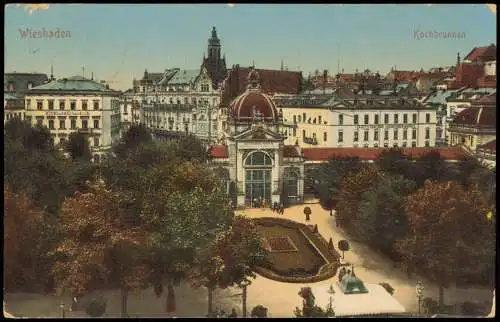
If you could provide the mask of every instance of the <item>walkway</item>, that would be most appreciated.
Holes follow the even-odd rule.
[[[349,240],[352,250],[345,253],[346,261],[355,265],[357,276],[367,283],[388,282],[395,290],[395,298],[409,311],[417,311],[417,306],[415,292],[416,278],[408,279],[406,275],[399,270],[393,267],[391,262],[372,252],[366,246]],[[254,306],[261,304],[267,307],[270,317],[292,317],[294,308],[301,305],[301,299],[297,294],[300,288],[307,285],[276,282],[263,277],[258,276],[248,288],[248,314]],[[59,317],[59,299],[53,296],[46,296],[30,294],[5,294],[8,311],[15,316],[34,317]],[[176,290],[178,317],[195,317],[205,316],[207,309],[207,292],[204,288],[194,289],[183,282]],[[130,317],[165,317],[165,294],[161,299],[156,298],[152,289],[148,289],[139,294],[130,296],[128,305]],[[317,224],[319,231],[327,241],[332,236],[335,247],[339,240],[344,238],[344,234],[336,229],[332,217],[317,204],[308,204],[312,211],[311,220],[308,224]],[[445,291],[445,302],[450,303],[461,302],[466,300],[491,303],[492,289],[460,289],[450,288]],[[216,307],[222,308],[228,313],[233,306],[241,315],[241,290],[236,288],[222,290],[217,290],[214,299]],[[104,293],[108,303],[105,317],[120,317],[120,296],[118,291]],[[282,216],[305,224],[305,217],[303,213],[304,205],[287,208]],[[236,212],[251,217],[280,217],[269,209],[249,209]],[[421,279],[425,287],[424,296],[428,296],[438,299],[438,289],[425,279]],[[309,286],[329,285],[329,280],[311,284]],[[74,317],[85,317],[85,312],[72,312]],[[65,303],[71,303],[69,297]]]

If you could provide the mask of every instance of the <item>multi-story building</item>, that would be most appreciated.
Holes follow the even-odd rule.
[[[286,136],[285,144],[296,144],[303,148],[326,147],[430,147],[435,146],[436,126],[436,109],[432,107],[423,105],[415,100],[402,97],[384,97],[372,95],[355,95],[347,91],[341,92],[339,91],[326,100],[322,100],[312,97],[299,97],[284,99],[275,99],[277,107],[282,107],[285,127],[283,132]]]
[[[496,139],[496,106],[473,106],[465,109],[458,113],[449,126],[450,140],[450,144],[454,146],[461,146],[474,155],[478,146],[482,146]]]
[[[463,62],[460,62],[460,55],[457,55],[456,78],[456,83],[460,86],[485,87],[496,88],[496,44],[490,44],[492,45],[481,47],[476,47],[464,58]]]
[[[99,161],[103,153],[107,151],[120,137],[120,110],[119,99],[120,93],[109,88],[110,86],[79,76],[65,78],[32,88],[26,92],[25,101],[25,119],[34,124],[45,126],[50,130],[54,144],[63,145],[67,140],[70,133],[80,132],[88,135],[90,147],[95,161]]]
[[[226,67],[225,58],[221,54],[220,40],[214,27],[208,43],[208,57],[204,57],[200,68],[187,70],[178,68],[168,69],[161,73],[150,73],[146,70],[142,79],[138,81],[134,80],[134,90],[127,94],[135,103],[139,103],[142,116],[140,121],[160,133],[172,134],[177,133],[191,133],[209,141],[221,139],[223,134],[222,129],[221,113],[219,109],[220,99],[220,87],[226,75]]]
[[[4,123],[12,118],[16,118],[23,119],[26,111],[24,110],[25,104],[24,96],[26,91],[34,87],[47,83],[49,79],[46,74],[36,73],[12,73],[4,73]],[[53,79],[52,75],[50,79]]]

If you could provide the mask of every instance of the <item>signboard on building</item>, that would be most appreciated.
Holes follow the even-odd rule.
[[[55,111],[51,112],[46,112],[46,116],[89,116],[89,112],[81,111]]]

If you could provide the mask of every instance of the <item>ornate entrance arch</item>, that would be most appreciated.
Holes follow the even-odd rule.
[[[273,166],[271,157],[267,154],[261,151],[255,151],[248,155],[244,162],[245,174],[245,205],[258,206],[264,199],[268,206],[271,202],[272,166]]]

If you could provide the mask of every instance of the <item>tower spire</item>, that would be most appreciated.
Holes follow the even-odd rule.
[[[54,76],[53,69],[53,63],[51,63],[51,71],[50,80],[53,80]]]
[[[460,54],[458,51],[457,56],[457,65],[460,64]]]
[[[284,69],[284,63],[282,58],[281,62],[281,66],[280,70],[283,71]]]

